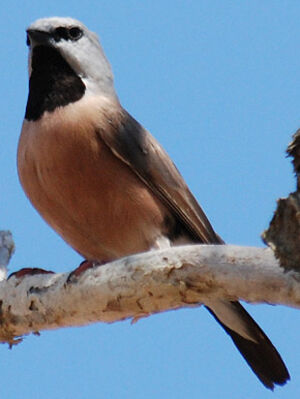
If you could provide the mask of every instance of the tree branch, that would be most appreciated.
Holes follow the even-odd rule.
[[[78,326],[96,322],[112,322],[129,318],[135,321],[142,317],[172,309],[197,306],[209,299],[222,298],[233,300],[242,299],[248,302],[281,304],[300,308],[300,287],[299,274],[293,271],[286,272],[280,267],[271,250],[266,249],[225,245],[194,245],[192,246],[174,247],[167,250],[156,251],[135,255],[87,270],[67,283],[69,273],[59,274],[43,274],[18,278],[14,276],[7,280],[0,282],[0,341],[12,344],[18,342],[16,338],[32,332],[70,326]]]
[[[282,267],[287,270],[296,270],[300,272],[300,216],[300,129],[298,129],[294,135],[292,140],[287,149],[288,156],[292,157],[292,162],[297,179],[297,191],[291,194],[286,198],[280,198],[277,202],[277,208],[267,230],[263,232],[262,237],[265,243],[270,246],[276,256],[279,260]]]
[[[14,253],[15,248],[11,232],[9,231],[0,231],[0,281],[6,279],[7,273],[7,266],[13,253]]]

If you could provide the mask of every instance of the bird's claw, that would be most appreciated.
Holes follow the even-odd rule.
[[[55,272],[46,270],[39,268],[23,268],[18,271],[11,273],[7,279],[8,280],[13,277],[17,278],[18,279],[28,276],[31,276],[39,274],[52,274]]]

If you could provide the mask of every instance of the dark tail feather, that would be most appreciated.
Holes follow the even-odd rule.
[[[246,311],[239,302],[231,302],[234,310],[245,324],[250,334],[256,342],[250,340],[243,337],[236,332],[225,325],[220,320],[211,309],[207,307],[208,310],[220,324],[223,328],[230,336],[236,346],[248,364],[259,379],[266,387],[272,390],[274,389],[274,384],[283,385],[290,379],[289,373],[281,357],[267,336],[258,325]]]

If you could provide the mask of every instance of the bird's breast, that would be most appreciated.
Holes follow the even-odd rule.
[[[32,204],[42,216],[71,246],[88,259],[103,261],[150,249],[154,244],[156,239],[161,235],[167,213],[165,208],[146,186],[129,168],[126,164],[119,160],[97,135],[97,129],[110,128],[105,120],[112,120],[113,115],[107,116],[100,106],[94,107],[92,103],[79,101],[79,104],[70,104],[51,113],[46,113],[37,121],[24,121],[18,149],[18,171],[21,183]]]

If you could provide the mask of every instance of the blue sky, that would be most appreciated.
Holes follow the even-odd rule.
[[[46,16],[71,16],[79,19],[98,34],[114,70],[116,87],[123,106],[156,136],[167,150],[179,168],[219,234],[229,243],[262,246],[260,234],[266,228],[274,210],[276,199],[294,190],[295,183],[290,162],[285,156],[285,149],[300,123],[300,2],[256,0],[246,1],[162,0],[142,1],[138,0],[58,1],[10,1],[0,7],[1,89],[0,106],[1,118],[0,229],[9,229],[13,232],[17,249],[10,265],[10,272],[25,267],[44,267],[60,272],[71,270],[82,260],[45,223],[31,206],[21,190],[16,171],[16,149],[27,97],[27,49],[25,45],[25,28],[35,19]],[[1,345],[1,398],[60,398],[64,399],[101,398],[232,398],[300,398],[299,328],[300,312],[289,308],[249,304],[248,309],[279,349],[290,370],[292,381],[283,388],[277,388],[273,394],[264,389],[251,372],[228,338],[204,309],[183,310],[152,316],[131,326],[129,321],[110,325],[101,324],[41,333],[40,337],[30,336],[11,351]]]

